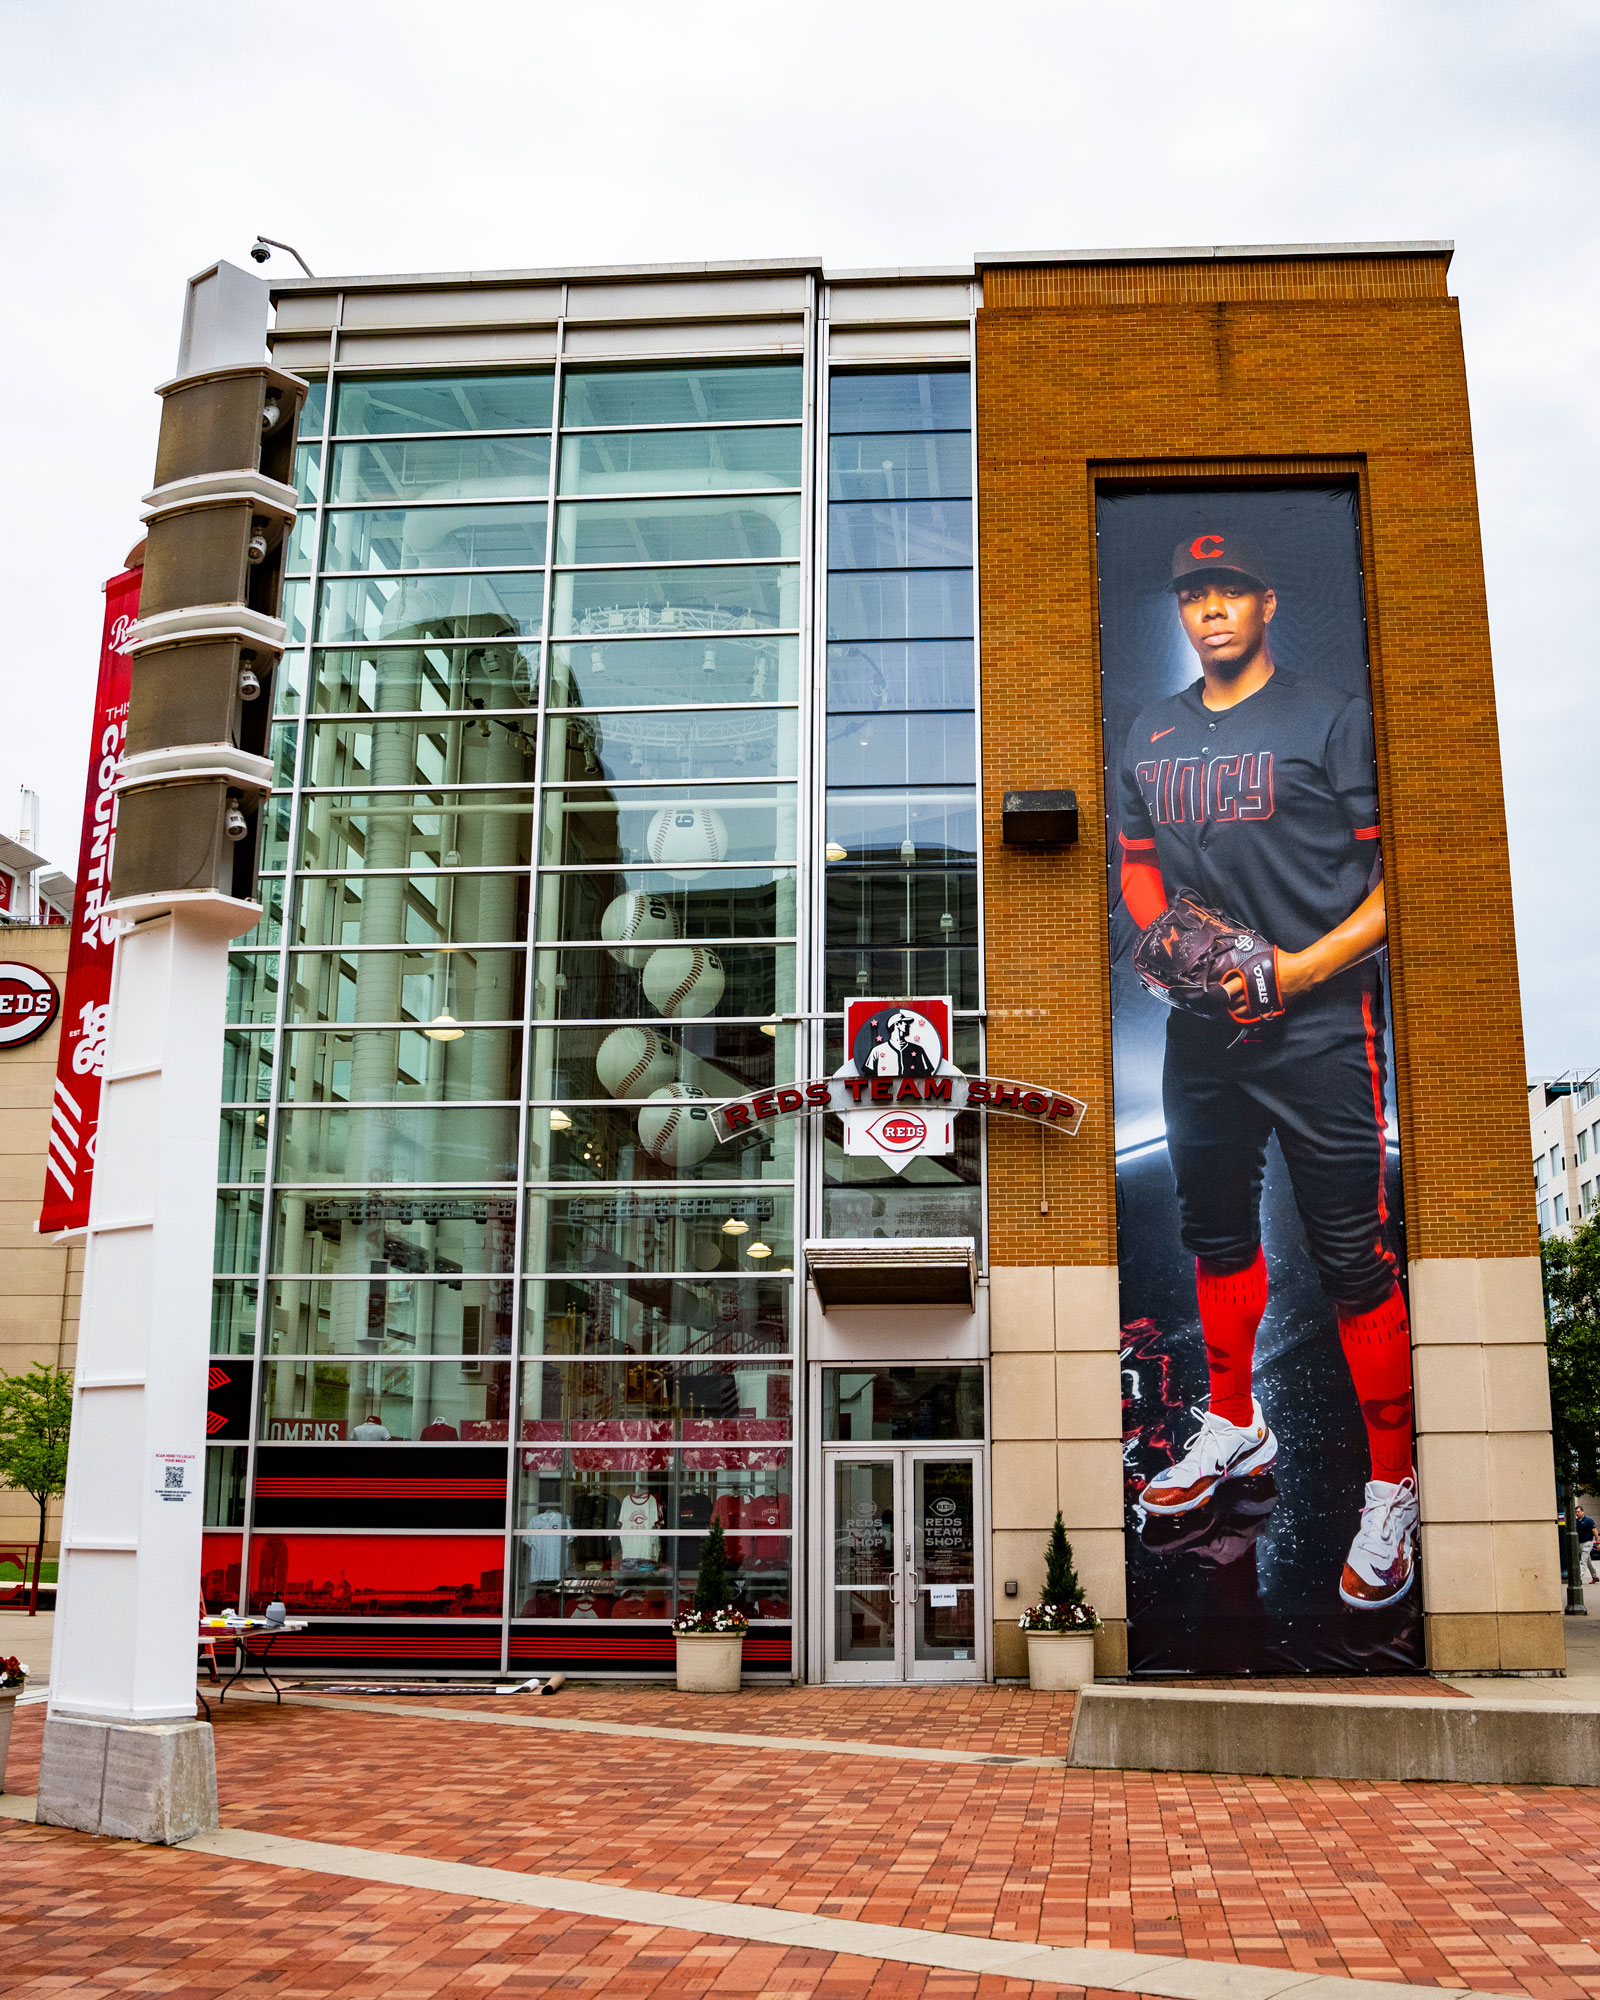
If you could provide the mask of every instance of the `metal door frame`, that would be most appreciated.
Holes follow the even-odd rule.
[[[811,1608],[812,1631],[823,1682],[836,1685],[913,1686],[984,1683],[991,1679],[988,1573],[987,1444],[977,1441],[878,1443],[866,1440],[823,1444],[820,1455],[821,1541]],[[840,1662],[833,1658],[835,1484],[832,1466],[839,1460],[855,1463],[889,1463],[893,1468],[897,1556],[895,1562],[895,1657],[893,1662]],[[909,1555],[916,1463],[958,1461],[972,1465],[974,1564],[973,1577],[974,1629],[971,1661],[916,1662],[914,1654],[913,1596],[921,1587]]]

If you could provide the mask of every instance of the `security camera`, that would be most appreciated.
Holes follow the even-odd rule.
[[[271,255],[271,250],[263,239],[258,238],[252,245],[249,252],[251,258],[259,264],[263,264],[269,260]]]

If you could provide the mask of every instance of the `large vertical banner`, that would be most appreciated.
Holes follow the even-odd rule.
[[[1416,1671],[1423,1661],[1408,1323],[1387,1002],[1385,905],[1356,497],[1351,487],[1297,485],[1102,492],[1098,504],[1103,700],[1108,798],[1130,1664],[1141,1675]]]
[[[120,574],[105,585],[106,604],[74,902],[60,1045],[39,1230],[42,1234],[85,1227],[88,1222],[116,924],[104,911],[109,897],[117,812],[114,779],[126,736],[131,668],[126,647],[137,614],[142,572],[134,568]]]

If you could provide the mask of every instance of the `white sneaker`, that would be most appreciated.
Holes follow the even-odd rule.
[[[1414,1540],[1419,1522],[1418,1494],[1414,1473],[1401,1482],[1368,1481],[1360,1526],[1352,1543],[1340,1580],[1340,1597],[1346,1605],[1361,1609],[1382,1608],[1401,1599],[1411,1588],[1415,1570]]]
[[[1253,1399],[1250,1425],[1241,1427],[1197,1405],[1192,1413],[1199,1419],[1199,1430],[1187,1441],[1183,1457],[1151,1479],[1138,1498],[1148,1513],[1167,1516],[1184,1514],[1210,1501],[1223,1485],[1262,1470],[1276,1462],[1277,1441],[1265,1422],[1259,1401]]]

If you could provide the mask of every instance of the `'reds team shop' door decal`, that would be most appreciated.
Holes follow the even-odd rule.
[[[1098,500],[1102,685],[1107,779],[1130,1669],[1141,1675],[1406,1672],[1423,1668],[1410,1350],[1388,1009],[1385,904],[1355,489],[1332,485],[1102,490]]]

